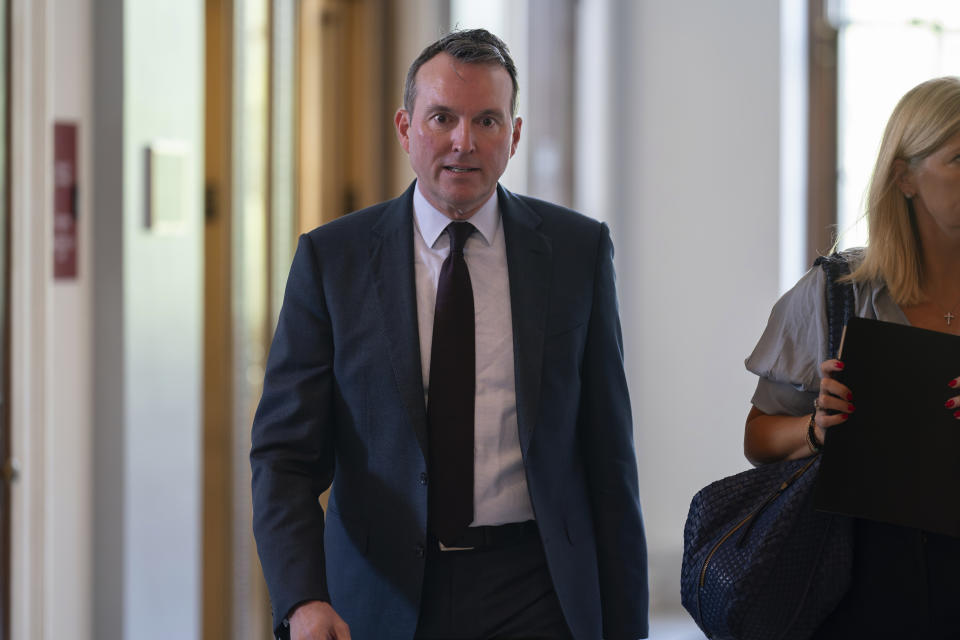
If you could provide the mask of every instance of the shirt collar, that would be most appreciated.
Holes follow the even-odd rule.
[[[417,226],[427,246],[432,248],[449,223],[451,219],[432,206],[423,195],[420,189],[419,180],[417,182],[413,200],[414,215]],[[467,221],[473,224],[488,246],[492,244],[500,224],[500,216],[496,189],[488,199]]]

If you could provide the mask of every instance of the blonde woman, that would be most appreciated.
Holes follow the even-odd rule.
[[[866,248],[844,252],[852,272],[856,315],[960,335],[960,78],[948,77],[926,81],[908,92],[894,109],[883,136],[868,195],[868,243]],[[821,445],[828,429],[846,421],[856,409],[856,392],[832,378],[844,365],[837,360],[820,361],[826,351],[825,278],[822,268],[813,268],[776,303],[760,341],[745,366],[760,377],[745,428],[745,455],[756,464],[808,456]],[[860,520],[855,522],[854,576],[850,591],[814,637],[818,638],[960,638],[960,539],[898,526]],[[960,398],[957,394],[943,408],[960,420]],[[954,491],[945,492],[944,508],[960,509]],[[960,390],[960,362],[956,363],[958,378],[943,381],[943,386]]]

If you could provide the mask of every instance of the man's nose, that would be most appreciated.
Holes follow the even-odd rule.
[[[463,120],[454,128],[452,136],[452,144],[454,152],[463,153],[468,153],[474,151],[474,138],[472,129],[472,125],[469,121]]]

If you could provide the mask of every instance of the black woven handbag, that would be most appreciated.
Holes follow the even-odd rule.
[[[681,586],[682,603],[707,636],[716,640],[791,640],[808,638],[833,609],[849,588],[852,562],[852,529],[850,519],[814,511],[810,502],[820,458],[818,454],[808,458],[764,465],[714,482],[694,495],[685,525]],[[837,278],[850,271],[845,259],[837,254],[817,261],[827,274],[826,293],[829,353],[835,353],[843,325],[854,309],[852,286],[835,282]]]

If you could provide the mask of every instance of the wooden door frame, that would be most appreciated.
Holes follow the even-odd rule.
[[[234,499],[232,451],[233,408],[232,368],[233,360],[231,219],[233,162],[232,151],[234,1],[230,0],[206,0],[205,111],[204,337],[203,408],[203,441],[202,600],[201,615],[202,637],[232,637],[234,612],[233,601],[233,505]]]
[[[809,91],[808,114],[807,207],[807,227],[806,266],[811,265],[816,257],[830,251],[836,239],[838,196],[837,174],[838,170],[838,69],[838,32],[828,19],[825,0],[809,0],[808,9],[808,73]]]

